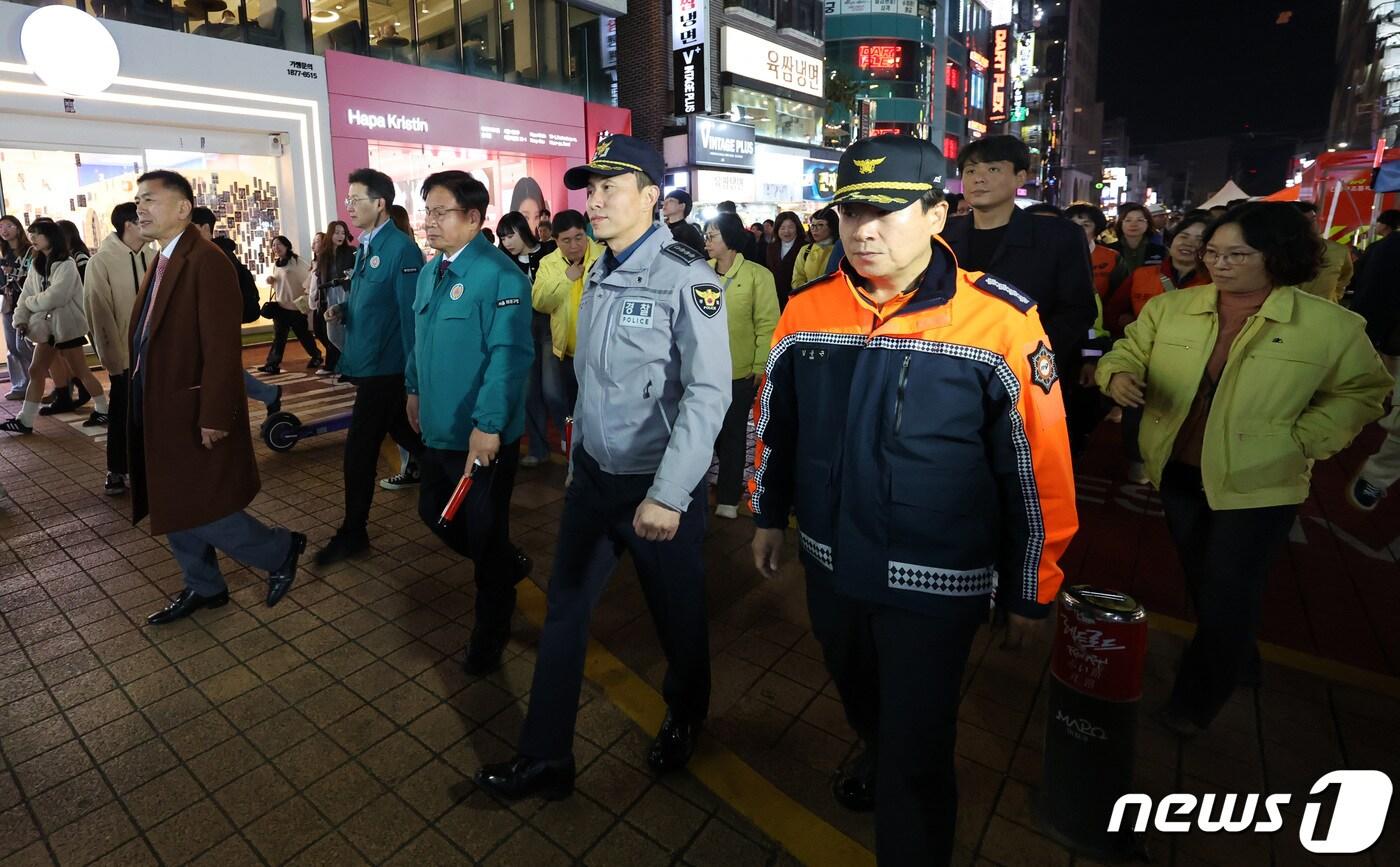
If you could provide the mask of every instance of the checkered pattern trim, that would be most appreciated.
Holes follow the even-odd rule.
[[[860,335],[848,335],[817,332],[795,332],[784,338],[771,350],[765,370],[765,383],[760,400],[760,416],[756,429],[756,437],[764,441],[763,456],[755,476],[755,492],[750,504],[755,515],[760,514],[764,491],[764,481],[772,447],[764,437],[770,417],[769,410],[771,397],[774,385],[773,372],[782,357],[797,343],[820,343],[832,345],[860,347],[866,345],[866,338]]]
[[[1038,599],[1039,570],[1045,538],[1045,534],[1030,446],[1025,430],[1024,421],[1016,408],[1019,402],[1021,384],[1004,357],[989,350],[953,344],[909,338],[878,337],[872,341],[870,346],[905,351],[915,351],[952,356],[988,365],[993,369],[1010,397],[1010,419],[1014,451],[1017,457],[1017,467],[1028,524],[1028,535],[1022,573],[1022,597],[1031,600]]]
[[[829,571],[834,571],[834,560],[831,546],[822,544],[804,532],[800,532],[800,542],[802,549],[824,566]]]
[[[997,583],[997,572],[990,566],[973,570],[958,570],[894,561],[888,563],[888,587],[899,590],[909,590],[937,595],[964,596],[984,595],[993,592]]]

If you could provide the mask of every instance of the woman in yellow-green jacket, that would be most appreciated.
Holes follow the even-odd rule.
[[[839,229],[839,220],[834,208],[825,208],[815,212],[810,221],[810,233],[813,241],[801,248],[794,266],[792,286],[796,288],[825,275]]]
[[[545,399],[552,404],[550,411],[560,417],[572,416],[578,390],[573,359],[577,336],[577,321],[584,283],[589,270],[604,248],[586,235],[586,220],[579,211],[565,210],[555,214],[552,224],[557,248],[540,260],[532,291],[532,303],[535,311],[549,315],[553,353],[560,361],[561,384],[556,388],[545,382]]]
[[[705,227],[706,250],[711,257],[709,264],[717,272],[727,314],[732,367],[732,399],[716,444],[719,460],[716,516],[736,519],[747,448],[747,424],[753,406],[757,384],[764,372],[772,339],[779,317],[779,307],[774,277],[771,271],[757,263],[749,261],[739,252],[748,242],[747,232],[741,220],[732,213],[721,213]]]
[[[1257,202],[1240,205],[1223,215],[1204,235],[1204,260],[1214,283],[1155,296],[1098,366],[1095,379],[1108,396],[1124,407],[1144,407],[1140,443],[1147,473],[1160,492],[1168,524],[1179,553],[1198,620],[1198,629],[1182,660],[1170,700],[1157,717],[1172,730],[1187,737],[1206,728],[1228,700],[1238,682],[1257,682],[1258,659],[1255,638],[1265,578],[1293,523],[1299,504],[1307,498],[1312,464],[1344,449],[1365,425],[1379,418],[1392,380],[1365,335],[1361,317],[1296,288],[1314,276],[1322,259],[1320,240],[1299,211],[1288,203]]]

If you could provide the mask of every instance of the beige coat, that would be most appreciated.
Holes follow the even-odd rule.
[[[105,238],[88,263],[84,283],[85,309],[95,349],[104,368],[111,374],[119,375],[129,369],[129,349],[128,336],[134,303],[146,270],[159,254],[147,244],[138,251],[132,251],[114,232]]]

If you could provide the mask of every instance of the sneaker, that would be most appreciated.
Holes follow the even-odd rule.
[[[25,434],[31,434],[33,431],[32,427],[26,425],[17,417],[0,423],[0,431],[12,433]]]
[[[545,459],[532,455],[528,455],[520,459],[520,466],[526,468],[532,468],[537,467],[544,463]]]
[[[737,506],[733,505],[718,505],[715,510],[715,516],[728,519],[735,519],[738,517]]]
[[[1380,499],[1385,496],[1386,490],[1373,484],[1362,477],[1358,476],[1348,490],[1348,498],[1353,505],[1360,509],[1367,511],[1375,509]]]
[[[106,494],[110,496],[119,496],[126,493],[127,487],[124,475],[116,473],[107,473],[104,488]]]
[[[319,376],[331,376],[335,375],[335,371],[333,369],[326,367],[321,367],[315,371],[314,375]]]
[[[39,414],[46,416],[70,412],[78,408],[78,404],[74,400],[70,393],[60,392],[56,397],[53,402],[40,408]]]
[[[311,370],[316,370],[322,367],[324,363],[324,359],[317,357],[319,358],[310,359],[306,365],[306,369]]]
[[[379,480],[379,485],[383,490],[394,491],[401,490],[419,484],[420,480],[419,474],[415,472],[401,472],[389,478]]]
[[[25,395],[25,390],[21,389],[13,389],[5,395],[5,399],[9,401],[20,401],[24,399]]]
[[[266,404],[266,409],[269,416],[280,412],[281,408],[283,393],[283,388],[277,385],[277,392],[274,400]]]
[[[109,418],[108,414],[99,412],[95,410],[90,413],[89,417],[82,425],[82,427],[89,428],[107,426],[109,422]]]
[[[257,368],[257,371],[267,374],[276,374],[280,373],[280,367],[276,365],[265,364]]]
[[[1146,473],[1144,463],[1140,461],[1128,462],[1127,473],[1127,478],[1130,483],[1141,485],[1145,485],[1150,483],[1150,479]]]

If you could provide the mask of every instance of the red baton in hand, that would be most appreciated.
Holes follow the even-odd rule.
[[[564,425],[565,455],[567,461],[571,456],[573,428],[574,418],[571,416],[565,418]]]
[[[473,484],[475,472],[482,466],[478,461],[474,461],[468,472],[461,478],[452,495],[439,517],[437,522],[440,529],[446,529],[452,522],[470,490]]]

